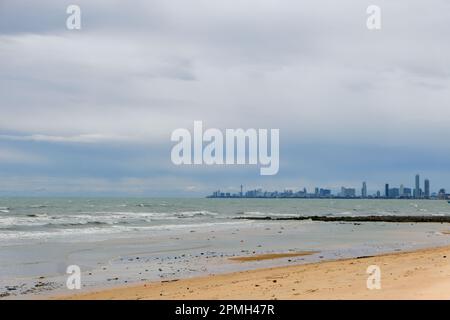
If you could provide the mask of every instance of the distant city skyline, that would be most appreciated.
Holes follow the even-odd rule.
[[[339,192],[335,193],[330,189],[315,186],[314,191],[310,192],[304,187],[296,190],[288,188],[280,191],[276,190],[269,191],[259,188],[255,189],[251,189],[245,192],[243,190],[243,184],[240,185],[240,191],[237,193],[220,191],[220,189],[207,196],[211,198],[237,198],[241,197],[250,198],[334,198],[349,198],[376,199],[380,198],[389,199],[432,199],[445,200],[450,199],[450,194],[447,194],[445,188],[439,188],[437,192],[432,192],[430,188],[430,180],[426,178],[423,184],[423,188],[421,188],[420,181],[420,174],[415,174],[414,189],[407,187],[402,183],[398,187],[391,187],[390,183],[385,183],[384,194],[379,190],[372,194],[368,194],[366,181],[362,182],[361,192],[358,194],[355,187],[342,186]]]

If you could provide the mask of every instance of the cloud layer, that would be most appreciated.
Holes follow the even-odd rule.
[[[448,145],[450,110],[448,106],[450,78],[450,4],[446,0],[377,1],[382,11],[382,30],[372,32],[366,28],[366,7],[372,4],[355,0],[333,1],[254,0],[208,1],[204,0],[140,1],[78,1],[82,11],[82,31],[70,31],[65,28],[66,8],[70,1],[42,1],[35,3],[5,0],[0,3],[0,147],[48,159],[26,169],[6,163],[7,153],[0,157],[1,174],[5,178],[23,179],[23,190],[39,189],[39,183],[27,183],[29,176],[47,176],[58,181],[73,177],[85,191],[95,184],[82,182],[86,177],[100,179],[115,193],[117,182],[151,177],[165,183],[149,184],[144,188],[148,193],[183,194],[185,189],[202,194],[207,189],[242,183],[275,187],[354,184],[370,177],[375,190],[386,181],[399,184],[420,170],[439,186],[449,187],[450,172],[443,164],[450,160],[450,149]],[[208,127],[227,128],[279,128],[282,142],[280,175],[269,180],[258,177],[256,168],[178,168],[170,164],[170,134],[176,127],[192,128],[193,120],[202,120]],[[74,164],[61,154],[69,154],[90,163],[89,170],[80,164]],[[45,163],[52,163],[58,170],[49,171]],[[96,157],[90,157],[94,144]],[[121,159],[120,167],[114,159]]]

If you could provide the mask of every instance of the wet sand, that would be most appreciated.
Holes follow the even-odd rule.
[[[245,256],[235,257],[229,258],[229,260],[242,262],[255,261],[270,260],[289,257],[295,257],[311,255],[319,252],[315,251],[306,251],[304,252],[282,253],[261,254],[249,256]]]
[[[450,299],[450,246],[426,249],[409,252],[401,252],[369,257],[360,257],[349,259],[262,269],[184,279],[176,279],[169,281],[151,282],[119,287],[69,296],[59,296],[58,299],[235,299],[243,300],[248,299]],[[381,289],[367,289],[367,280],[369,276],[366,272],[370,265],[378,265],[381,270]]]

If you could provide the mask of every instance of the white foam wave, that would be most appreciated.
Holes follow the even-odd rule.
[[[251,224],[251,221],[233,221],[231,222],[205,223],[191,224],[179,224],[177,225],[171,224],[151,226],[140,226],[136,227],[122,226],[112,226],[105,228],[94,227],[84,228],[74,228],[60,229],[52,231],[6,231],[0,233],[0,240],[25,240],[38,239],[42,240],[57,239],[73,240],[80,239],[86,240],[85,236],[88,235],[97,236],[112,234],[137,235],[136,232],[145,232],[146,235],[148,231],[175,231],[179,232],[183,230],[187,231],[195,229],[212,229],[216,230],[221,227],[223,228],[239,226],[245,224]]]
[[[86,225],[95,223],[112,225],[119,224],[128,224],[151,223],[157,221],[163,221],[176,220],[182,218],[213,217],[218,214],[207,211],[203,211],[167,212],[118,212],[100,211],[98,212],[82,212],[77,214],[65,215],[34,214],[14,216],[0,216],[0,228],[26,227],[47,226],[45,225],[54,226]]]
[[[247,211],[243,212],[244,218],[245,216],[249,216],[274,217],[295,217],[300,216],[297,214],[279,213],[266,212],[254,211]]]

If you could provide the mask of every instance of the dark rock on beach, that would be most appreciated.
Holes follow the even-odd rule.
[[[264,217],[236,217],[233,219],[258,220],[271,220],[275,221],[298,220],[307,220],[327,222],[384,222],[407,223],[450,223],[450,216],[393,216],[383,215],[381,216],[309,216],[287,217],[272,217],[268,216]]]

